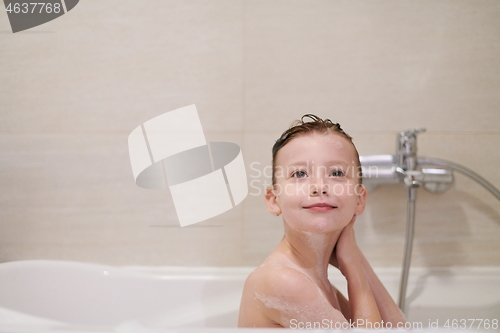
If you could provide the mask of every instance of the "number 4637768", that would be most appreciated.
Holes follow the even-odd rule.
[[[55,13],[61,13],[61,4],[59,3],[52,4],[52,3],[11,3],[5,8],[8,13],[12,13],[19,14],[17,13],[27,14],[29,13],[34,14],[39,13],[37,14],[48,13],[46,14]]]
[[[495,329],[495,330],[499,328],[499,320],[497,319],[490,320],[490,319],[452,319],[453,320],[447,319],[443,327],[445,328],[458,329]]]

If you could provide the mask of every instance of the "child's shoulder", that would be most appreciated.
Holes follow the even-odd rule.
[[[300,305],[304,300],[314,294],[312,281],[306,276],[297,270],[278,261],[271,260],[267,259],[263,264],[255,269],[246,279],[240,307],[239,326],[270,327],[283,326],[287,326],[286,316],[297,317],[297,315],[304,306]],[[308,302],[314,303],[313,299]],[[308,291],[310,287],[312,291]]]
[[[305,295],[316,296],[318,288],[315,282],[303,272],[289,263],[286,259],[278,258],[270,256],[263,264],[255,269],[248,277],[245,283],[247,287],[252,288],[256,294],[260,293],[269,296],[277,296],[282,297],[287,295],[291,298],[298,297],[304,301]]]

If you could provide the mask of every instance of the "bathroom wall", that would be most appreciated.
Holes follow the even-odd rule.
[[[352,135],[361,155],[394,153],[396,133],[414,127],[425,127],[428,131],[419,137],[419,155],[449,159],[476,171],[500,189],[500,60],[500,6],[498,1],[431,1],[233,0],[178,0],[163,1],[84,0],[65,16],[32,29],[12,34],[6,13],[0,10],[0,262],[34,259],[72,260],[118,265],[258,266],[282,237],[281,219],[267,213],[261,194],[269,180],[270,148],[281,132],[304,113],[312,113],[337,121]],[[248,197],[237,208],[191,227],[180,228],[169,191],[149,190],[135,186],[128,156],[127,136],[135,127],[157,115],[190,104],[196,104],[208,141],[231,141],[241,145],[250,184]],[[419,189],[413,266],[500,265],[500,203],[483,188],[457,173],[453,187],[443,194],[432,194]],[[357,240],[374,266],[401,266],[406,215],[406,192],[400,184],[371,190],[366,211],[356,223]]]

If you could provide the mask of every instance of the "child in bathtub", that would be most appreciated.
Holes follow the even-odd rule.
[[[324,328],[322,329],[359,327],[376,328],[391,327],[395,328],[405,324],[405,318],[376,275],[356,244],[353,227],[357,216],[363,212],[367,193],[361,182],[361,168],[358,153],[350,137],[336,124],[327,119],[323,120],[313,115],[306,115],[281,135],[273,147],[273,187],[266,190],[265,199],[269,213],[282,216],[284,227],[284,237],[262,265],[254,270],[246,280],[241,301],[238,327],[251,327]],[[348,300],[329,282],[327,272],[329,264],[338,268],[345,277],[348,285]]]

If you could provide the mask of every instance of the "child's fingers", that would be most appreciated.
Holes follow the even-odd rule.
[[[337,244],[337,248],[339,247],[343,248],[346,247],[350,247],[354,245],[355,243],[354,228],[353,227],[356,220],[356,216],[355,214],[349,223],[349,224],[345,226],[340,235]]]
[[[335,264],[338,264],[340,269],[341,262],[348,262],[354,254],[357,246],[356,244],[353,226],[356,220],[357,216],[354,214],[351,220],[343,229],[335,246],[332,256],[335,255],[335,257],[330,259],[331,264],[337,267]]]

